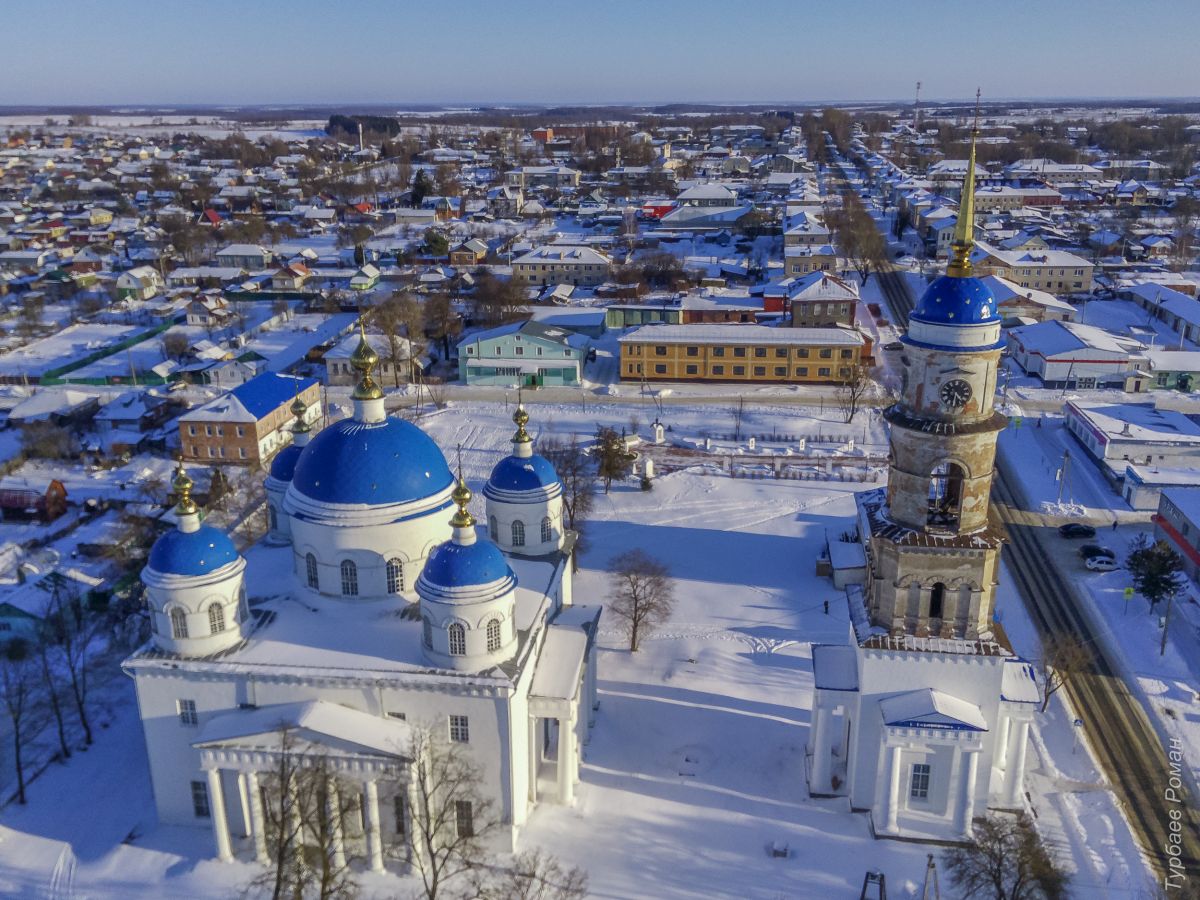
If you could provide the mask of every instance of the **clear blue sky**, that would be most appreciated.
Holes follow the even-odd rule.
[[[986,98],[1200,96],[1200,68],[1194,50],[1200,27],[1198,0],[1014,0],[975,4],[942,0],[749,0],[592,0],[289,0],[40,0],[6,6],[0,31],[0,104],[112,104],[393,102],[397,103],[510,102],[820,101],[910,98],[919,79],[926,99],[969,98],[980,85]]]

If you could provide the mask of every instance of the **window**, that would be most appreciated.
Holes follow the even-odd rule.
[[[223,609],[219,603],[215,602],[209,606],[208,615],[210,631],[211,634],[216,634],[225,630],[225,618]]]
[[[734,347],[734,357],[744,358],[746,355],[746,347]]]
[[[654,368],[656,374],[666,374],[667,368],[665,364],[656,364]]]
[[[765,358],[767,355],[767,351],[765,347],[755,347],[754,350],[754,356],[757,358]]]
[[[541,539],[542,543],[549,542],[553,539],[553,526],[551,518],[547,516],[548,517],[543,517],[541,524]]]
[[[198,716],[195,701],[191,699],[179,699],[177,702],[177,710],[181,724],[190,727],[194,727],[198,725]]]
[[[469,721],[467,716],[463,715],[452,715],[449,716],[449,733],[451,741],[461,743],[469,743]]]
[[[340,565],[341,581],[341,590],[343,595],[350,596],[358,596],[358,584],[356,564],[350,560],[343,560]]]
[[[845,378],[849,378],[852,370],[848,367],[839,367],[839,377]]]
[[[695,346],[687,346],[686,349],[686,355],[689,357],[694,357],[698,356],[699,352],[699,348]]]
[[[840,352],[840,359],[848,359],[852,358],[852,351],[848,349],[842,349]]]
[[[941,582],[938,582],[933,585],[930,595],[929,617],[932,619],[942,619],[944,610],[945,584]]]
[[[525,546],[525,532],[522,520],[513,520],[511,527],[511,542],[513,546]]]
[[[818,376],[823,377],[829,377],[831,373],[831,369],[827,367],[820,367],[818,370]]]
[[[694,364],[687,364],[685,370],[687,375],[698,375],[698,366]]]
[[[745,372],[745,365],[734,365],[733,368],[733,374],[736,376],[744,376]]]
[[[306,566],[306,577],[308,587],[315,589],[319,588],[318,571],[317,562],[313,553],[308,553],[305,558]]]
[[[756,376],[765,376],[766,372],[766,366],[753,366],[753,374]]]
[[[775,357],[779,359],[786,359],[788,354],[787,348],[781,348],[776,348],[775,353]]]
[[[461,838],[471,837],[474,833],[473,826],[472,803],[468,800],[455,800],[455,818],[457,835]]]
[[[406,835],[406,817],[405,798],[403,794],[396,794],[394,798],[393,810],[394,814],[394,831],[397,836],[402,837]]]
[[[494,652],[499,650],[501,646],[501,624],[499,619],[492,619],[487,623],[486,632],[487,648],[488,652]]]
[[[821,348],[819,351],[819,357],[822,359],[828,359],[832,358],[832,348]]]
[[[797,349],[797,354],[798,358],[809,358],[809,351],[806,347]]]
[[[448,629],[448,635],[449,651],[450,655],[461,656],[465,655],[466,651],[465,646],[465,627],[460,623],[452,623]]]
[[[387,589],[389,594],[398,594],[404,591],[403,565],[400,559],[394,558],[387,561]]]
[[[240,425],[236,427],[236,435],[240,438],[245,436],[245,431],[244,427]]]
[[[423,616],[422,618],[423,642],[425,647],[430,648],[432,647],[432,624],[429,618]]]
[[[196,432],[196,425],[192,424],[188,426],[188,430],[189,436],[195,436]]]
[[[245,448],[239,448],[239,458],[246,459],[246,452]]]
[[[924,800],[928,799],[931,769],[929,764],[916,763],[912,767],[910,795],[912,799]]]
[[[725,348],[721,347],[714,347],[711,354],[715,357],[724,357],[725,353]]]
[[[655,345],[654,351],[656,356],[667,356],[667,347],[663,345]]]
[[[191,781],[191,789],[194,815],[198,818],[210,818],[211,814],[206,781]]]
[[[774,366],[774,373],[776,377],[786,377],[787,373],[787,366]]]
[[[724,375],[724,365],[713,365],[712,368],[712,375]]]
[[[177,606],[170,613],[170,635],[177,641],[182,637],[187,637],[187,614]]]
[[[808,367],[796,367],[796,377],[808,377]]]

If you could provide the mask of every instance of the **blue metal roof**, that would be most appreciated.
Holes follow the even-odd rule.
[[[930,284],[909,318],[932,324],[961,325],[991,324],[1000,322],[994,295],[982,279],[953,277],[943,275]]]
[[[493,469],[487,486],[506,491],[522,491],[535,490],[556,484],[560,481],[553,466],[545,457],[535,454],[527,458],[509,456],[501,460]]]
[[[281,450],[273,459],[270,466],[270,476],[280,481],[286,482],[292,480],[295,468],[303,448],[292,443]]]
[[[225,533],[211,526],[203,525],[196,531],[191,533],[173,529],[161,536],[152,547],[148,561],[148,567],[158,573],[191,576],[205,575],[234,561],[239,557],[236,548]]]
[[[232,390],[231,394],[257,419],[261,419],[282,405],[291,402],[297,394],[318,383],[315,378],[297,378],[268,372],[259,375]]]
[[[426,499],[452,486],[454,478],[440,450],[431,438],[409,422],[390,417],[379,423],[366,423],[351,419],[344,419],[318,432],[300,454],[293,473],[293,486],[308,498],[327,503],[384,505]]]
[[[502,553],[490,540],[479,539],[475,543],[464,545],[449,540],[437,548],[428,556],[421,578],[433,585],[446,588],[455,588],[486,585],[505,579],[516,579]]]

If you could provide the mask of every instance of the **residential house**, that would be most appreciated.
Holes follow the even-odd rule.
[[[394,337],[396,343],[394,355],[391,340],[388,336],[375,333],[367,333],[367,342],[380,358],[375,371],[377,382],[385,386],[408,383],[413,377],[423,374],[429,363],[427,359],[419,357],[411,362],[415,369],[410,367],[412,345],[408,339],[398,335]],[[351,364],[351,359],[359,344],[361,338],[357,332],[353,332],[337,343],[322,356],[326,372],[324,384],[341,386],[356,384],[360,376]]]
[[[157,295],[163,288],[164,284],[160,271],[150,266],[140,266],[121,273],[118,277],[116,283],[118,298],[122,300],[147,300]]]
[[[298,291],[303,289],[311,274],[307,266],[299,262],[292,262],[278,270],[271,276],[271,289],[277,291]]]
[[[537,248],[512,260],[513,281],[526,286],[564,283],[579,286],[594,286],[602,283],[608,279],[612,264],[611,258],[597,250],[585,246],[552,244]]]
[[[853,326],[856,318],[859,295],[856,284],[831,273],[822,271],[797,278],[787,285],[791,326],[799,328]]]
[[[297,395],[308,406],[307,419],[310,424],[320,419],[322,408],[320,383],[314,378],[300,378],[267,372],[235,388],[223,396],[185,414],[178,419],[180,447],[184,460],[211,464],[224,462],[248,465],[261,465],[291,440],[294,414],[289,410]]]
[[[1050,320],[1011,329],[1008,334],[1008,344],[1012,358],[1025,372],[1038,378],[1049,388],[1088,389],[1111,387],[1134,392],[1143,390],[1147,379],[1137,371],[1142,359],[1143,346],[1133,339],[1119,337],[1097,327],[1073,322]]]
[[[449,265],[457,269],[470,269],[482,264],[487,257],[488,247],[486,243],[476,238],[471,238],[449,249]]]
[[[577,386],[581,384],[584,365],[591,342],[587,337],[561,327],[545,325],[534,320],[521,323],[515,323],[468,336],[457,345],[461,381],[467,385]]]
[[[216,265],[220,267],[238,268],[250,271],[259,271],[267,268],[272,258],[272,253],[261,246],[249,244],[234,244],[224,247],[215,254]]]
[[[1024,250],[1008,251],[978,240],[971,259],[978,275],[995,274],[1023,287],[1068,294],[1084,294],[1092,291],[1094,264],[1070,252],[1059,250]]]
[[[144,390],[133,390],[121,394],[100,408],[93,420],[103,451],[108,454],[134,453],[141,449],[148,432],[162,425],[169,416],[171,406],[166,399]]]
[[[234,311],[226,299],[219,293],[201,294],[189,302],[186,308],[186,324],[198,326],[211,330],[223,328],[234,320]]]

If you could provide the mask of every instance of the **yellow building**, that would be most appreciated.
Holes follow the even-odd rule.
[[[653,325],[640,328],[620,339],[620,379],[625,381],[720,382],[745,383],[840,383],[850,378],[853,371],[870,353],[869,341],[859,332],[845,328],[778,328],[755,325]]]
[[[978,276],[996,275],[1021,287],[1061,294],[1088,293],[1092,290],[1094,263],[1067,251],[1045,249],[1002,250],[978,241],[971,262]]]
[[[816,271],[837,272],[838,258],[833,246],[826,245],[790,246],[785,247],[784,253],[785,271],[787,276],[797,277],[806,275]]]

